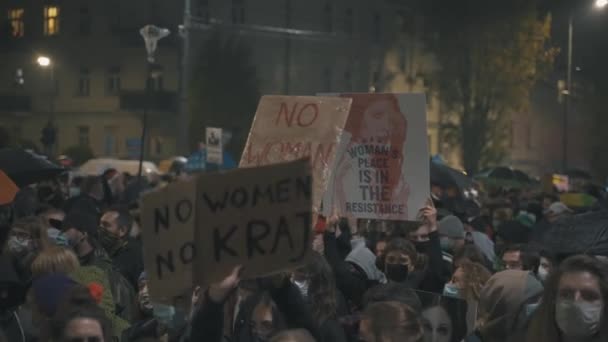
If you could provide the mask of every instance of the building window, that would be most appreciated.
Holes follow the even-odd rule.
[[[203,20],[204,22],[208,22],[209,20],[209,0],[198,0],[195,5],[196,6],[194,12],[195,16],[199,19]]]
[[[323,26],[324,30],[327,32],[333,32],[333,8],[331,4],[327,3],[324,8],[323,21],[324,19]]]
[[[89,9],[86,7],[81,7],[80,10],[79,27],[79,31],[81,35],[89,35],[91,32],[91,23],[92,19],[89,13]]]
[[[60,10],[58,6],[44,6],[44,35],[50,36],[58,34],[60,30],[60,20],[59,18]]]
[[[77,135],[78,143],[81,146],[89,146],[90,142],[90,131],[89,126],[78,126],[77,129],[78,137]]]
[[[12,36],[16,38],[24,37],[24,9],[20,8],[16,9],[10,9],[8,12],[8,18],[10,23]]]
[[[350,70],[346,70],[344,74],[344,90],[347,91],[352,91],[352,74]]]
[[[232,20],[233,24],[244,24],[245,22],[245,11],[244,0],[232,0]]]
[[[104,151],[106,156],[110,156],[118,154],[117,131],[117,126],[104,126]]]
[[[332,85],[332,76],[331,69],[330,67],[326,67],[323,71],[323,87],[324,91],[329,92],[331,91]]]
[[[106,86],[106,93],[109,95],[116,95],[120,92],[121,88],[120,68],[118,67],[113,67],[108,70],[108,72]]]
[[[89,96],[90,94],[90,70],[87,68],[81,68],[78,80],[78,84],[77,95],[80,96]]]
[[[345,29],[344,27],[345,32],[349,35],[352,35],[353,33],[353,28],[354,24],[353,19],[353,10],[350,8],[346,10],[345,17]]]
[[[381,17],[379,13],[375,12],[373,18],[373,26],[372,39],[376,42],[380,42],[382,33],[381,25],[382,25],[381,21]]]
[[[164,90],[163,89],[163,70],[162,66],[156,65],[152,67],[148,80],[148,86],[151,91],[156,91],[156,92]]]

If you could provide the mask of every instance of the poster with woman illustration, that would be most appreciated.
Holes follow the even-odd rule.
[[[324,213],[328,215],[334,213],[348,218],[351,223],[360,218],[391,220],[415,220],[419,209],[423,207],[426,200],[429,196],[429,160],[426,119],[426,102],[424,94],[340,94],[340,96],[353,99],[348,119],[338,147],[332,175],[323,202]]]

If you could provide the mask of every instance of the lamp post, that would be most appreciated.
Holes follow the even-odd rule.
[[[572,75],[573,53],[573,37],[574,23],[572,14],[570,14],[568,22],[568,36],[567,59],[566,82],[566,86],[563,92],[564,98],[563,132],[562,161],[562,171],[566,173],[568,166],[568,121],[570,112],[571,98],[573,93],[572,86]],[[608,4],[608,0],[596,0],[594,6],[598,10],[604,9]]]
[[[54,69],[54,65],[50,57],[42,55],[37,57],[36,61],[39,66],[44,69],[48,69],[50,78],[49,101],[49,119],[47,125],[43,128],[41,141],[46,150],[46,154],[50,157],[52,157],[54,151],[53,150],[56,140],[56,132],[54,126],[54,102],[55,92]]]
[[[152,25],[146,25],[139,31],[144,40],[147,53],[146,82],[145,87],[145,95],[144,108],[142,122],[142,130],[140,142],[140,154],[138,170],[138,181],[141,186],[142,171],[146,137],[147,133],[147,118],[151,89],[151,85],[150,83],[152,67],[155,60],[155,53],[157,48],[157,44],[159,40],[169,35],[170,31],[166,28],[162,28]]]

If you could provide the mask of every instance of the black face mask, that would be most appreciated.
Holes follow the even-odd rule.
[[[409,270],[407,266],[402,264],[386,264],[386,275],[388,279],[394,282],[404,282],[408,277]]]
[[[416,249],[418,253],[425,254],[429,251],[430,247],[430,241],[424,241],[422,242],[415,242],[414,244]]]

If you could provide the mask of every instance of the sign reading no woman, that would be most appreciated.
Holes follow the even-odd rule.
[[[313,194],[313,209],[316,213],[326,188],[331,168],[335,158],[337,145],[346,122],[352,100],[348,98],[326,97],[272,96],[264,96],[260,101],[240,163],[240,167],[247,167],[267,165],[296,160],[305,157],[310,157],[314,177]]]

